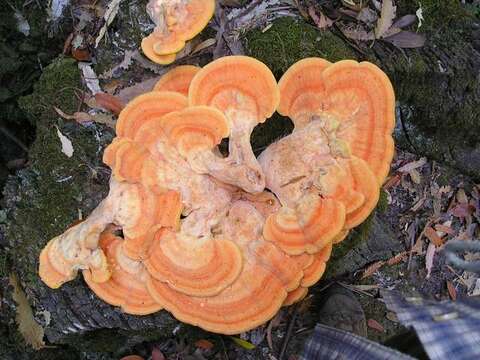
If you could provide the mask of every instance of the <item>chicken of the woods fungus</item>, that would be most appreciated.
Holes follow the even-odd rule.
[[[332,63],[320,58],[304,59],[293,65],[277,83],[270,70],[258,60],[243,56],[231,56],[219,59],[203,67],[179,66],[163,76],[152,91],[136,97],[120,113],[116,127],[117,136],[104,152],[103,160],[112,170],[109,194],[86,219],[48,242],[40,255],[39,276],[50,288],[58,288],[82,271],[86,283],[100,298],[130,314],[143,315],[165,309],[181,321],[223,334],[236,334],[256,327],[271,319],[281,307],[300,301],[324,273],[333,247],[347,237],[349,230],[363,222],[376,206],[381,185],[387,175],[394,149],[391,135],[394,125],[394,93],[388,77],[373,64],[348,60]],[[270,145],[256,159],[250,144],[250,135],[255,126],[270,117],[276,110],[293,121],[295,128],[291,134]],[[157,4],[190,4],[189,13],[201,6],[198,1],[161,1]],[[168,38],[155,48],[177,50],[174,40],[189,36]],[[224,157],[217,147],[224,138],[229,139],[229,153]],[[183,23],[164,11],[167,24]]]
[[[147,5],[147,12],[155,25],[154,31],[142,40],[141,47],[145,56],[155,63],[164,65],[169,64],[175,61],[178,53],[184,48],[187,41],[193,38],[204,29],[214,14],[215,6],[215,0],[150,0]]]

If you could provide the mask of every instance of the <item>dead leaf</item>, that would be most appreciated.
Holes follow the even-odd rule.
[[[385,37],[384,40],[387,41],[400,48],[419,48],[425,45],[426,40],[425,35],[409,31],[403,31],[391,36]]]
[[[214,346],[214,344],[208,340],[204,339],[200,339],[195,342],[195,346],[204,350],[209,350],[213,348]]]
[[[364,7],[367,2],[368,1],[360,0],[341,0],[342,4],[343,5],[350,9],[355,11],[359,11]]]
[[[72,49],[71,53],[74,59],[75,59],[78,61],[90,61],[91,59],[91,55],[88,49],[83,49],[75,48],[77,49]]]
[[[308,12],[310,16],[316,25],[319,29],[326,29],[332,26],[334,22],[333,20],[327,17],[321,12],[320,11],[320,16],[317,14],[315,9],[312,5],[308,7]]]
[[[444,243],[443,239],[442,239],[432,227],[428,226],[425,230],[424,234],[430,241],[432,243],[436,246],[439,247],[443,245]]]
[[[95,48],[98,47],[98,46],[100,42],[103,38],[108,28],[113,21],[116,16],[118,12],[120,3],[123,0],[112,0],[108,5],[108,6],[105,12],[104,17],[105,22],[103,26],[100,30],[98,35],[95,41]]]
[[[166,360],[166,359],[162,352],[156,347],[154,347],[152,351],[152,352],[151,356],[152,360]]]
[[[63,135],[57,127],[57,134],[60,140],[62,148],[61,151],[69,158],[73,156],[74,151],[72,143],[65,135]]]
[[[135,84],[135,85],[120,90],[116,96],[124,103],[127,103],[137,96],[147,92],[152,91],[153,87],[158,81],[160,77],[157,76]]]
[[[384,261],[377,261],[367,267],[364,271],[361,278],[362,279],[366,278],[371,276],[382,267],[385,263]]]
[[[12,297],[16,304],[16,314],[15,319],[20,333],[23,337],[26,343],[31,346],[37,351],[45,346],[43,339],[44,335],[44,329],[35,321],[32,309],[26,295],[21,286],[18,278],[13,272],[9,277],[9,282],[13,289]]]
[[[229,337],[233,340],[231,341],[235,342],[238,345],[247,350],[251,350],[255,349],[255,345],[254,345],[248,341],[245,340],[238,337],[232,336]]]
[[[115,129],[116,125],[116,121],[111,114],[108,114],[99,112],[91,116],[91,120],[96,123],[106,125],[113,129]]]
[[[408,251],[404,251],[387,260],[387,265],[391,266],[399,263],[406,259],[408,255]]]
[[[93,95],[94,94],[95,94],[102,91],[100,87],[99,81],[97,76],[95,72],[89,63],[83,62],[78,62],[78,66],[82,73],[83,79],[84,80],[87,87]]]
[[[427,162],[427,159],[423,157],[419,159],[420,160],[410,162],[404,165],[397,170],[397,172],[405,173],[409,173],[412,170],[423,167]]]
[[[60,109],[54,106],[53,107],[53,108],[57,113],[59,115],[64,119],[70,120],[74,120],[75,119],[73,115],[69,115],[65,113]]]
[[[416,16],[412,14],[408,14],[403,16],[398,19],[393,23],[392,27],[401,28],[399,29],[413,25],[417,20],[417,18]]]
[[[455,288],[455,287],[452,282],[447,280],[447,289],[450,297],[452,301],[456,301],[457,297],[457,292]]]
[[[400,175],[398,174],[396,174],[392,176],[384,183],[383,188],[385,190],[387,190],[393,187],[396,187],[400,182]]]
[[[377,321],[373,319],[369,319],[367,323],[368,327],[372,329],[376,330],[383,333],[385,330],[383,326]]]
[[[449,225],[443,224],[437,224],[435,225],[435,229],[437,232],[446,233],[444,234],[454,235],[455,233],[455,232]],[[451,224],[451,221],[450,222]]]
[[[75,121],[76,121],[81,124],[88,122],[92,122],[93,120],[92,116],[89,114],[85,112],[75,112],[73,115]]]
[[[393,312],[387,312],[386,317],[389,320],[395,323],[398,323],[399,321],[397,315]]]
[[[465,189],[459,188],[456,194],[456,198],[458,202],[464,204],[468,203],[468,198],[464,190]]]
[[[423,14],[423,10],[421,5],[420,3],[420,7],[417,9],[416,13],[416,17],[417,17],[419,22],[417,28],[418,29],[422,26],[424,19]]]
[[[214,38],[210,38],[202,42],[196,46],[195,47],[191,53],[192,55],[216,44],[216,39]]]
[[[378,16],[376,12],[368,7],[366,7],[362,9],[361,10],[356,17],[357,19],[358,20],[368,25],[370,25],[376,22],[378,18]]]
[[[125,106],[125,104],[117,97],[113,95],[106,93],[96,93],[95,95],[95,99],[96,103],[106,110],[110,111],[118,116]]]
[[[64,45],[62,53],[65,55],[69,54],[70,53],[71,45],[72,41],[74,37],[74,33],[73,32],[69,34],[64,43]]]
[[[390,29],[396,16],[396,6],[393,5],[393,0],[383,0],[382,3],[380,18],[378,20],[375,29],[375,37],[378,39],[383,37],[386,32]]]
[[[431,242],[428,246],[425,259],[425,263],[427,271],[427,275],[426,277],[427,279],[430,278],[431,272],[433,266],[434,258],[436,250],[436,246]]]
[[[475,211],[475,209],[472,205],[459,203],[460,204],[455,205],[450,211],[450,213],[454,216],[458,218],[465,218],[472,215],[471,214]]]
[[[351,28],[353,27],[340,27],[340,29],[345,36],[350,39],[360,41],[368,41],[375,40],[375,36],[373,31],[367,31],[361,27]]]
[[[416,184],[420,184],[421,182],[421,176],[417,169],[413,169],[408,173],[412,181]]]

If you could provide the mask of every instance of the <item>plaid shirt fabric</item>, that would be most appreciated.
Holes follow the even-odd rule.
[[[414,328],[429,357],[433,360],[448,359],[455,360],[480,359],[480,301],[474,298],[439,302],[427,300],[420,298],[404,298],[396,291],[381,291],[382,296],[388,309],[396,313],[399,320],[404,326],[410,326]]]
[[[408,360],[415,359],[397,351],[374,342],[367,339],[348,332],[330,327],[321,324],[317,324],[313,335],[306,343],[303,355],[299,358],[302,360],[341,360]]]

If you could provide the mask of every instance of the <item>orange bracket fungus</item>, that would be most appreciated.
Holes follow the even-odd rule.
[[[211,153],[201,155],[204,161],[216,164],[209,171],[213,176],[224,182],[241,187],[248,192],[262,192],[266,183],[260,166],[253,153],[250,142],[250,137],[254,127],[263,122],[273,114],[278,106],[280,98],[279,90],[274,76],[265,64],[255,59],[244,56],[231,56],[219,59],[207,65],[193,78],[189,91],[189,106],[205,105],[217,108],[226,116],[230,128],[229,145],[229,157],[221,161],[214,161]]]
[[[81,270],[86,283],[98,297],[130,314],[143,315],[165,309],[181,321],[223,334],[234,334],[249,330],[270,320],[281,307],[300,301],[325,272],[333,247],[343,239],[372,212],[378,200],[380,186],[387,174],[393,153],[394,95],[388,77],[374,65],[347,60],[333,64],[320,58],[304,59],[293,65],[277,83],[270,70],[258,60],[243,56],[231,56],[214,61],[204,67],[180,66],[165,74],[152,91],[134,98],[120,113],[116,128],[117,136],[104,152],[103,160],[112,170],[109,194],[86,219],[48,242],[40,255],[39,276],[49,287],[56,288],[69,281]],[[206,24],[213,1],[159,0],[148,4],[157,16],[156,42],[152,46],[158,56],[168,56]],[[255,126],[269,118],[276,110],[293,120],[295,127],[291,134],[268,146],[257,159],[250,146],[250,136]],[[229,154],[224,157],[217,148],[223,138],[229,140]],[[182,24],[195,25],[195,31],[181,33]]]
[[[177,53],[181,51],[185,46],[186,42],[194,37],[203,30],[210,20],[214,13],[215,7],[215,0],[150,0],[147,6],[147,12],[156,25],[153,33],[144,38],[141,45],[144,54],[152,61],[161,64],[169,64],[175,61]]]

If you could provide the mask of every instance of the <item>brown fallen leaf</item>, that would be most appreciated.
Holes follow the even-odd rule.
[[[393,187],[395,187],[399,185],[400,184],[401,176],[398,174],[396,174],[392,176],[384,183],[383,188],[383,189],[387,190]]]
[[[422,179],[421,175],[417,169],[413,169],[408,173],[412,181],[416,184],[420,184]]]
[[[361,9],[359,13],[357,14],[356,19],[368,25],[370,25],[376,22],[378,18],[378,16],[376,12],[368,7],[364,7],[366,8]]]
[[[398,19],[393,23],[392,27],[401,28],[407,27],[413,25],[417,20],[417,19],[416,15],[412,14],[408,14],[403,16]]]
[[[385,264],[385,261],[377,261],[367,267],[364,271],[362,275],[361,279],[364,279],[371,276]]]
[[[341,31],[347,38],[358,41],[368,41],[375,40],[375,36],[373,32],[374,31],[368,31],[368,32],[363,28],[359,26],[354,28],[350,27],[343,27],[341,26],[339,27]]]
[[[424,234],[430,241],[432,243],[436,246],[439,247],[443,245],[444,243],[444,241],[437,233],[432,227],[428,226],[425,230]]]
[[[434,258],[436,250],[436,246],[432,243],[431,242],[428,246],[425,259],[425,265],[427,270],[427,274],[426,279],[430,278],[431,272],[433,266]]]
[[[216,39],[214,38],[209,38],[199,44],[195,46],[191,53],[192,55],[216,44]]]
[[[460,203],[456,205],[450,210],[450,213],[454,216],[458,218],[465,218],[471,215],[475,210],[475,208],[469,204]]]
[[[389,320],[393,322],[398,323],[399,321],[397,315],[393,312],[387,312],[386,317]]]
[[[436,224],[435,226],[435,230],[443,233],[451,235],[455,234],[455,232],[451,227],[444,224]]]
[[[456,194],[456,198],[458,202],[464,204],[468,203],[468,198],[464,190],[465,189],[459,188]]]
[[[408,173],[412,170],[423,167],[427,162],[427,159],[425,158],[421,158],[421,159],[414,161],[408,163],[400,167],[397,171],[398,172],[404,173]]]
[[[456,301],[457,297],[457,292],[455,288],[455,287],[452,282],[447,280],[447,289],[450,297],[452,301]]]
[[[395,46],[401,48],[419,48],[425,45],[426,40],[425,35],[409,31],[401,31],[393,35],[385,36],[383,40],[389,42]]]
[[[387,260],[387,265],[391,266],[394,265],[395,265],[405,260],[408,256],[409,252],[408,251],[404,251]]]
[[[377,321],[373,319],[368,319],[367,324],[368,327],[382,333],[386,331],[385,330],[382,324],[381,324]]]
[[[200,339],[195,342],[195,346],[204,350],[209,350],[213,348],[214,346],[214,344],[208,340],[204,339]]]
[[[368,1],[360,0],[341,0],[342,4],[343,5],[350,9],[355,11],[359,11],[364,7],[367,2]]]
[[[82,48],[84,49],[78,48],[73,48],[71,52],[73,58],[77,60],[78,61],[90,61],[91,59],[91,55],[88,49]]]
[[[326,29],[332,26],[334,22],[333,20],[327,17],[321,12],[320,11],[320,16],[317,14],[315,9],[312,5],[308,7],[308,12],[310,16],[316,25],[319,29]]]
[[[113,95],[106,93],[96,93],[95,96],[95,100],[98,105],[106,110],[110,111],[115,114],[118,115],[122,110],[125,106],[125,104],[117,97]]]
[[[378,20],[375,29],[375,36],[377,39],[382,38],[385,34],[391,27],[396,16],[396,7],[393,3],[393,0],[383,0],[382,3],[380,18]]]

